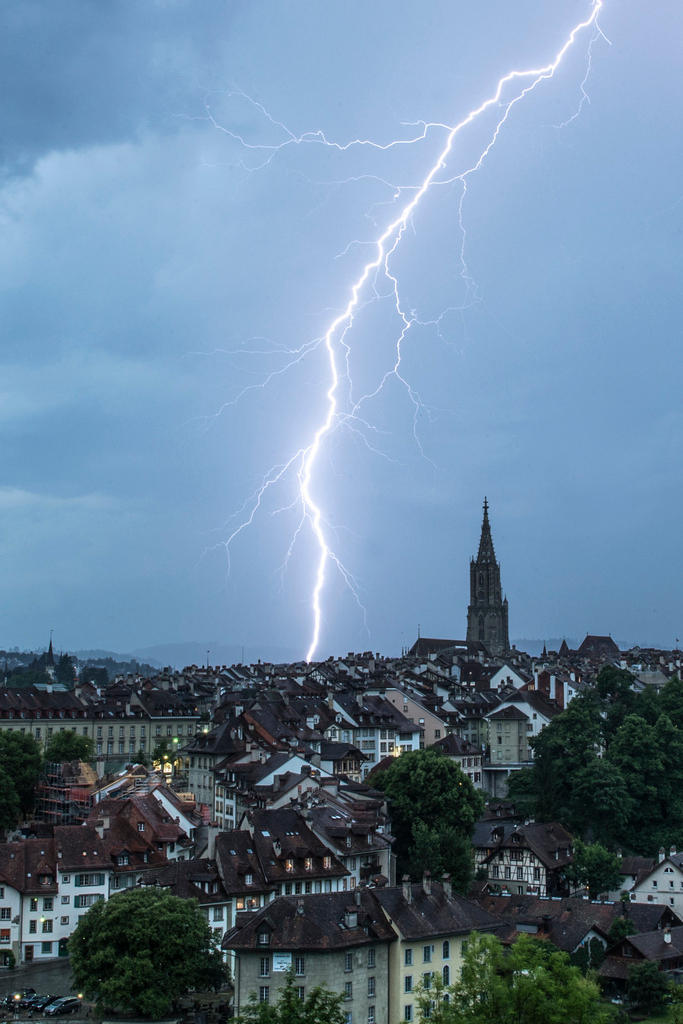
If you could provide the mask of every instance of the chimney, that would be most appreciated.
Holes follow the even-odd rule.
[[[412,889],[411,885],[410,876],[406,874],[402,877],[402,881],[403,897],[407,903],[411,903],[412,899]]]
[[[669,853],[669,857],[671,857],[675,856],[677,851],[675,844],[670,847]]]
[[[664,929],[663,938],[665,943],[670,944],[671,942],[671,932],[669,927],[668,927]]]
[[[357,907],[360,907],[361,903],[361,894],[360,889],[356,889],[354,892],[354,897],[355,903]]]
[[[664,861],[665,857],[666,856],[664,847],[663,846],[659,848],[658,857],[658,862],[661,863]]]
[[[423,890],[426,895],[431,895],[431,873],[426,869],[423,874],[423,878],[422,882]]]
[[[442,874],[442,885],[444,894],[447,899],[450,899],[452,896],[452,889],[451,876],[447,873]]]

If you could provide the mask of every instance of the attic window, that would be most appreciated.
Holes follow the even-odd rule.
[[[144,832],[145,828],[145,826],[144,822],[138,822],[137,826],[137,830],[140,832]]]
[[[269,945],[270,935],[268,931],[263,930],[258,933],[258,945]]]
[[[248,872],[245,876],[245,884],[249,886],[253,884],[253,874]]]
[[[291,858],[287,858],[285,862],[285,869],[290,872],[294,871],[294,864],[292,859]]]
[[[312,857],[306,857],[305,860],[304,864],[306,872],[307,871],[311,871],[313,867],[313,861]]]
[[[270,836],[270,832],[267,830],[263,829],[262,831],[262,835],[269,838]]]

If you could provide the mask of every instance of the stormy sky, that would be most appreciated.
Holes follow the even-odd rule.
[[[0,646],[43,646],[52,627],[58,648],[99,647],[124,651],[155,644],[195,640],[245,645],[251,654],[276,644],[301,657],[310,643],[316,547],[298,501],[297,464],[265,494],[248,529],[224,543],[251,514],[259,486],[309,443],[325,416],[330,369],[319,339],[344,308],[374,240],[415,192],[443,146],[446,128],[430,127],[419,144],[385,147],[420,133],[420,122],[451,126],[491,95],[506,71],[547,64],[591,7],[585,0],[488,0],[484,3],[236,0],[5,0],[0,17],[0,313],[3,339],[0,354]],[[681,632],[681,293],[683,201],[681,143],[683,7],[674,0],[643,6],[605,0],[600,29],[582,34],[554,76],[515,106],[481,168],[462,185],[455,177],[489,144],[491,117],[464,133],[438,183],[411,217],[391,265],[410,326],[402,346],[401,377],[388,376],[401,328],[391,280],[381,275],[364,290],[341,366],[338,418],[320,450],[311,484],[327,537],[356,594],[332,561],[323,592],[319,657],[368,648],[394,654],[417,635],[465,636],[469,557],[476,551],[485,494],[515,639],[610,633],[618,640],[672,646]],[[379,146],[345,146],[353,139],[373,139]]]

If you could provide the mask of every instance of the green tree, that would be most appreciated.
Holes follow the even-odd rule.
[[[87,762],[93,759],[93,742],[88,736],[79,736],[75,733],[70,731],[60,731],[50,739],[45,750],[45,760],[49,762],[56,762],[60,763],[78,760]]]
[[[483,799],[453,760],[438,750],[431,748],[427,750],[408,752],[396,758],[388,768],[372,774],[372,784],[385,793],[389,802],[399,874],[407,873],[418,864],[421,870],[435,865],[436,871],[445,870],[452,874],[454,886],[462,891],[468,884],[471,870],[471,856],[469,844],[475,822],[483,811]],[[464,861],[468,870],[463,871]]]
[[[175,1008],[180,997],[190,989],[218,988],[225,977],[225,968],[208,922],[194,901],[176,897],[167,890],[145,887],[118,894],[105,901],[98,902],[81,918],[69,942],[72,973],[77,984],[89,998],[95,1000],[99,1011],[114,1011],[154,1018],[166,1015]]]
[[[534,764],[533,769],[537,799],[538,819],[547,821],[558,820],[567,823],[571,821],[572,795],[572,780],[577,772],[594,757],[601,744],[600,706],[596,695],[589,691],[572,699],[568,707],[551,721],[532,742],[534,753]]]
[[[9,774],[0,766],[0,829],[5,830],[14,828],[18,822],[20,815],[20,803],[14,783]]]
[[[538,815],[539,794],[537,788],[536,775],[533,768],[524,768],[514,772],[509,776],[507,797],[514,805],[516,815],[523,818],[535,819]]]
[[[665,772],[664,751],[658,746],[658,731],[656,726],[649,724],[644,718],[630,713],[619,726],[605,756],[621,773],[630,794],[634,811],[629,820],[629,835],[630,845],[639,850],[649,851],[658,837],[662,821],[667,821],[667,813],[662,813],[660,790]]]
[[[10,732],[2,730],[0,734],[0,766],[12,780],[19,800],[20,812],[25,815],[32,809],[35,797],[35,787],[39,778],[42,765],[42,758],[39,746],[31,736],[14,731]]]
[[[635,933],[635,927],[630,919],[626,916],[618,916],[613,922],[607,936],[609,946],[613,946],[619,943],[627,936]]]
[[[344,997],[321,986],[314,987],[303,1000],[298,997],[294,976],[290,970],[287,976],[285,985],[275,1003],[258,1003],[255,994],[251,994],[249,1002],[243,1013],[237,1019],[237,1024],[344,1024],[346,1015],[342,1007]]]
[[[506,956],[499,940],[493,935],[472,934],[464,955],[461,979],[448,989],[444,989],[437,975],[428,990],[419,991],[418,1002],[421,1021],[428,1019],[432,1024],[604,1024],[609,1018],[609,1011],[601,1004],[599,988],[592,980],[583,977],[580,970],[571,964],[568,956],[547,943],[525,935],[520,936]]]
[[[605,759],[592,754],[583,766],[575,771],[570,781],[571,793],[567,823],[571,830],[587,839],[594,840],[608,847],[615,847],[628,836],[630,817],[633,812],[634,803],[620,769]]]
[[[662,1010],[664,1005],[669,986],[665,976],[659,969],[657,963],[650,961],[646,961],[632,967],[629,972],[627,984],[627,997],[632,1008],[640,1013],[649,1014]]]
[[[583,885],[588,888],[591,899],[596,899],[599,894],[618,887],[622,880],[619,858],[599,843],[584,844],[581,840],[577,840],[574,845],[573,863],[569,865],[566,871],[569,880],[578,885]]]
[[[59,658],[55,666],[55,677],[58,682],[70,688],[73,687],[76,677],[74,659],[69,655],[64,652]]]

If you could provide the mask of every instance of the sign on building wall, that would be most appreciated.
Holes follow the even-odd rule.
[[[285,972],[291,969],[292,963],[292,953],[276,953],[273,954],[272,967],[273,972]]]

